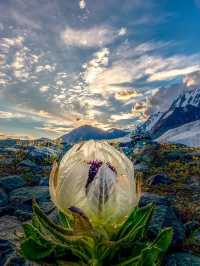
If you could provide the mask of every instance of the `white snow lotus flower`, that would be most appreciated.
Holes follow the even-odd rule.
[[[120,223],[129,215],[138,202],[138,196],[136,192],[136,186],[134,178],[134,171],[132,162],[123,154],[104,141],[98,142],[92,140],[75,145],[65,154],[60,163],[59,167],[55,164],[52,170],[50,178],[50,192],[52,200],[60,211],[64,212],[68,212],[68,209],[77,211],[81,211],[90,219],[93,224],[97,224],[108,225]]]

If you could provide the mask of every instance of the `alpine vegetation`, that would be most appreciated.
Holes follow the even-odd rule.
[[[147,235],[147,228],[153,212],[154,206],[150,204],[142,208],[138,207],[139,195],[136,188],[136,183],[134,177],[134,171],[132,163],[127,157],[105,142],[87,141],[73,146],[64,156],[61,161],[59,166],[55,162],[50,176],[49,187],[52,200],[59,211],[59,223],[55,224],[45,215],[35,201],[33,203],[33,211],[32,224],[24,224],[24,236],[21,245],[21,252],[22,256],[31,261],[35,261],[43,265],[48,265],[48,263],[55,265],[89,265],[93,266],[114,265],[122,265],[148,266],[159,265],[172,240],[172,228],[164,228],[158,235],[156,239],[149,239]]]

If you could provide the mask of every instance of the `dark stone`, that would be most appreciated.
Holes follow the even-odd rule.
[[[13,190],[9,195],[10,202],[11,202],[14,204],[24,203],[30,201],[30,204],[33,198],[34,198],[39,201],[43,202],[44,201],[49,201],[50,196],[49,195],[49,191],[48,187],[44,187],[38,186],[34,187],[28,186],[27,187],[23,187],[18,189]]]
[[[159,174],[158,174],[149,178],[148,181],[148,183],[150,186],[155,185],[169,185],[173,183],[173,181],[170,177],[163,173]]]
[[[17,209],[14,214],[18,219],[22,222],[29,220],[32,218],[32,211],[30,212],[26,211],[21,208],[19,209]]]
[[[184,252],[177,252],[179,253],[175,253],[168,255],[165,259],[164,266],[200,266],[200,257],[192,255],[192,254]]]
[[[189,222],[185,224],[184,224],[186,235],[188,236],[194,231],[199,228],[200,228],[200,226],[199,222],[195,221],[191,221]]]
[[[28,160],[24,160],[20,162],[17,166],[21,168],[24,168],[22,167],[27,168],[25,167],[30,168],[37,168],[37,165],[33,162],[32,161],[27,159]]]
[[[24,259],[16,255],[16,253],[15,249],[13,245],[10,241],[2,239],[0,239],[0,265],[20,266],[26,265]]]
[[[5,215],[9,215],[13,213],[13,207],[12,209],[11,205],[5,205],[7,206],[0,207],[0,217]]]
[[[22,177],[17,175],[12,175],[14,176],[5,176],[1,178],[0,179],[0,186],[4,188],[5,190],[9,192],[10,191],[14,189],[21,188],[19,187],[25,186],[26,182],[25,181]]]
[[[181,221],[170,204],[170,203],[167,198],[155,195],[156,194],[145,193],[145,195],[141,197],[140,204],[138,205],[143,206],[153,202],[155,205],[155,209],[149,225],[148,232],[148,234],[150,238],[154,238],[157,236],[161,229],[168,227],[172,227],[173,231],[173,246],[178,246],[181,244],[185,237],[185,230],[183,225]]]
[[[39,184],[39,186],[48,186],[49,184],[49,178],[47,177],[41,177]]]
[[[143,193],[140,199],[139,205],[141,206],[141,207],[146,205],[150,203],[154,203],[156,205],[164,205],[169,206],[170,204],[170,202],[168,198],[164,196],[160,196],[156,194],[150,193]]]
[[[45,160],[47,163],[52,161],[52,158],[57,158],[59,152],[51,148],[47,147],[35,147],[27,156],[28,159],[32,160],[37,163],[44,163]]]
[[[0,207],[2,207],[6,205],[7,205],[8,201],[8,197],[5,191],[1,188],[0,189]]]

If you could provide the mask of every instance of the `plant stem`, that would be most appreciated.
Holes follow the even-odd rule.
[[[94,258],[93,258],[90,263],[89,265],[92,266],[101,266],[102,265],[100,261],[98,259]]]

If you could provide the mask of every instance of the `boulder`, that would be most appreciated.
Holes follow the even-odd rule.
[[[200,228],[200,223],[196,221],[191,221],[187,222],[185,225],[184,223],[185,231],[187,236],[191,235],[195,230]]]
[[[165,259],[164,266],[199,266],[200,264],[200,257],[193,255],[190,253],[182,252],[178,252],[168,255]]]
[[[40,186],[48,186],[49,184],[49,178],[47,177],[41,177],[41,179],[39,183]]]
[[[0,217],[0,239],[14,240],[15,237],[14,234],[17,229],[21,228],[21,222],[14,216],[9,215],[5,215],[5,216]]]
[[[28,160],[24,160],[20,162],[17,166],[17,171],[21,173],[23,173],[40,174],[42,173],[42,168],[37,164],[27,159]]]
[[[139,205],[144,206],[148,204],[153,202],[155,205],[155,209],[150,222],[148,230],[148,234],[150,238],[155,238],[158,234],[161,229],[168,227],[172,227],[173,231],[173,247],[178,246],[181,244],[185,237],[185,230],[184,226],[174,210],[171,205],[169,200],[165,197],[149,193],[146,193],[141,197]]]
[[[8,201],[8,197],[5,191],[1,188],[0,189],[0,207],[2,207],[6,205],[7,205]]]
[[[0,239],[0,265],[6,265],[21,266],[25,265],[25,261],[20,257],[16,255],[16,253],[15,249],[13,245],[10,241],[2,239]]]
[[[148,179],[148,181],[147,181],[150,186],[157,185],[169,185],[173,183],[173,180],[167,175],[163,173],[159,174],[153,176]]]
[[[11,176],[5,176],[0,178],[0,187],[2,187],[7,191],[9,192],[10,191],[14,189],[15,189],[25,186],[26,182],[25,181],[21,176],[17,175],[13,175]]]
[[[14,211],[11,205],[9,203],[8,205],[1,207],[0,208],[0,217],[4,216],[5,215],[9,215],[13,213]]]
[[[13,190],[9,195],[9,199],[13,204],[17,204],[21,203],[30,202],[30,204],[33,198],[34,198],[39,201],[43,202],[44,201],[49,201],[49,191],[48,187],[34,186],[36,187],[26,186],[28,187],[24,187]]]
[[[58,154],[59,154],[58,151],[55,150],[51,148],[45,147],[35,147],[27,156],[27,158],[34,161],[38,163],[43,163],[44,161],[45,160],[50,161],[54,158],[57,158]]]
[[[26,159],[28,160],[24,160],[20,162],[17,166],[21,168],[37,168],[37,164],[36,164],[30,160]]]

